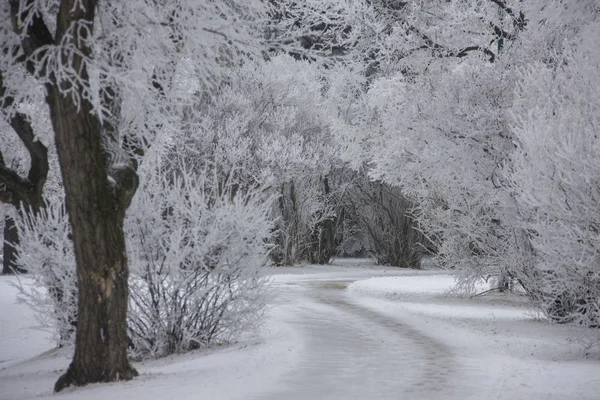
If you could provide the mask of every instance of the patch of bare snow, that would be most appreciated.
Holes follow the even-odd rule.
[[[18,290],[14,285],[17,281],[17,277],[13,276],[0,276],[0,370],[4,368],[35,356],[47,350],[52,347],[51,334],[34,329],[38,323],[28,305],[17,302],[17,296]]]
[[[458,296],[449,290],[454,282],[452,276],[440,271],[417,271],[380,267],[343,260],[332,265],[272,269],[275,296],[262,332],[233,345],[136,363],[140,376],[132,381],[93,385],[68,390],[58,395],[51,392],[54,383],[70,362],[72,349],[53,349],[46,333],[32,330],[35,321],[29,307],[14,304],[16,290],[8,285],[10,278],[0,278],[0,318],[1,324],[0,360],[12,360],[0,365],[0,399],[127,399],[136,400],[159,399],[293,399],[384,398],[425,399],[580,400],[600,398],[600,360],[583,357],[580,344],[573,339],[585,333],[579,327],[553,325],[535,315],[510,294],[495,294],[471,299]]]
[[[0,360],[11,361],[0,365],[0,400],[58,399],[97,400],[112,399],[127,399],[136,400],[159,399],[195,400],[199,398],[224,399],[246,399],[269,388],[277,387],[279,377],[295,366],[303,341],[298,332],[281,321],[286,313],[286,305],[270,308],[263,331],[236,344],[141,362],[133,364],[141,375],[132,381],[90,385],[79,388],[69,388],[57,395],[52,393],[53,385],[69,364],[73,348],[54,349],[46,334],[31,328],[36,324],[31,309],[24,305],[14,305],[16,290],[8,285],[11,278],[1,277],[0,282],[0,315],[2,340],[0,340]]]

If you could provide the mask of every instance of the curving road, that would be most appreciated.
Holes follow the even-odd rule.
[[[302,347],[299,366],[283,377],[278,390],[267,395],[261,394],[260,399],[445,399],[454,397],[460,377],[459,361],[448,347],[410,326],[386,317],[353,302],[343,290],[348,282],[333,281],[329,282],[307,282],[282,288],[278,303],[286,308],[286,322],[300,330],[305,341]]]
[[[228,399],[314,400],[327,399],[480,400],[598,400],[600,391],[600,361],[596,358],[582,359],[580,344],[570,339],[581,332],[581,327],[553,325],[524,314],[528,309],[512,305],[505,296],[476,301],[449,296],[438,296],[437,285],[446,286],[448,280],[426,271],[417,273],[339,266],[291,268],[273,278],[278,295],[262,333],[227,348],[149,360],[136,365],[141,374],[135,381],[101,385],[92,385],[61,394],[61,398],[79,399]],[[21,336],[34,321],[30,311],[21,309],[26,318],[15,318],[18,307],[8,303],[5,291],[0,291],[9,307],[0,307],[0,320],[11,321],[9,338],[20,338],[20,345],[10,349],[16,342],[8,340],[0,350],[0,361],[20,357],[20,362],[0,362],[0,399],[57,399],[50,389],[70,358],[70,352],[64,349],[39,355],[35,342],[47,349],[48,342],[40,336]],[[374,277],[399,277],[354,284],[351,291],[343,290],[349,282]],[[377,288],[385,287],[382,297],[363,290],[371,285]]]

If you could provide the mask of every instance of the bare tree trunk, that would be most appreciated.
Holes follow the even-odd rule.
[[[115,170],[108,166],[110,160],[102,146],[103,140],[109,139],[98,117],[98,112],[84,95],[84,91],[90,88],[86,60],[93,59],[92,49],[88,47],[88,40],[94,25],[97,0],[61,0],[59,7],[54,36],[44,21],[44,16],[37,12],[32,0],[10,0],[13,27],[22,40],[24,66],[32,73],[43,75],[47,72],[46,93],[66,197],[66,206],[72,228],[72,236],[76,261],[78,289],[78,309],[76,339],[74,357],[66,373],[59,378],[55,385],[55,392],[68,386],[130,379],[138,374],[127,359],[128,338],[126,317],[128,302],[128,271],[123,224],[125,212],[138,185],[138,178],[133,168],[126,167]],[[45,51],[58,43],[65,49],[75,48],[61,52],[62,65],[79,74],[75,80],[59,80],[53,71],[44,71],[47,65],[37,63],[42,57],[34,54]],[[30,184],[4,168],[0,168],[0,176],[12,193],[29,193]],[[34,137],[15,128],[24,143],[35,149]],[[41,171],[31,170],[30,182]],[[74,26],[85,26],[90,29],[72,29]]]
[[[91,111],[91,106],[83,101],[79,111],[70,98],[63,97],[58,90],[50,88],[49,100],[70,221],[72,225],[79,291],[78,315],[75,354],[69,369],[56,383],[55,392],[69,385],[83,385],[94,382],[105,382],[130,379],[138,374],[127,359],[128,340],[126,319],[128,300],[128,271],[123,224],[127,202],[123,202],[118,190],[110,185],[101,147],[101,126]],[[132,176],[133,192],[138,184]]]
[[[16,257],[17,255],[14,246],[19,243],[19,238],[18,231],[12,218],[6,215],[4,222],[3,258],[3,266],[2,273],[5,274],[24,273],[27,271],[19,267],[16,263]]]
[[[312,228],[311,241],[308,250],[308,256],[309,262],[323,265],[328,263],[337,252],[337,247],[335,243],[335,233],[339,216],[325,216]],[[326,208],[331,205],[331,193],[328,176],[323,179],[323,187],[324,191],[323,197],[325,202],[324,207]]]

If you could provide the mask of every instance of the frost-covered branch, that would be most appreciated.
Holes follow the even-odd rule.
[[[513,20],[514,25],[519,31],[524,29],[528,22],[523,11],[519,11],[518,14],[508,5],[506,1],[502,0],[489,0],[498,6],[502,10],[508,14]]]
[[[55,42],[52,34],[44,21],[41,9],[41,1],[37,0],[9,0],[10,5],[13,28],[22,41],[24,52],[29,58],[46,46],[53,45]]]

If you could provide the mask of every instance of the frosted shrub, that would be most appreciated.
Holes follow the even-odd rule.
[[[32,307],[41,329],[54,333],[56,342],[60,346],[71,343],[74,339],[77,317],[77,283],[73,247],[70,238],[70,228],[63,201],[58,201],[49,203],[46,208],[42,208],[37,215],[32,212],[20,212],[15,220],[21,239],[17,249],[18,253],[17,264],[28,272],[27,279],[20,279],[17,285],[20,292],[19,299]]]
[[[538,306],[555,322],[577,322],[586,326],[600,327],[600,244],[598,237],[600,222],[600,179],[600,142],[598,138],[600,122],[600,86],[596,78],[600,72],[600,58],[594,53],[579,51],[565,58],[564,63],[555,69],[537,63],[523,71],[523,82],[519,90],[520,100],[514,105],[515,129],[518,144],[511,175],[515,195],[523,221],[520,227],[526,234],[532,261],[519,269],[519,277]],[[549,93],[544,102],[537,101],[544,93]]]
[[[272,226],[268,217],[273,199],[267,198],[257,189],[233,195],[233,185],[202,174],[193,174],[180,170],[170,174],[153,171],[136,197],[127,220],[127,233],[129,256],[131,266],[129,323],[132,349],[139,356],[157,356],[194,349],[213,342],[225,342],[235,339],[240,333],[256,326],[264,306],[267,281],[262,270],[268,263],[268,241]],[[19,281],[20,299],[34,308],[41,328],[54,333],[58,346],[73,343],[77,318],[77,283],[70,229],[63,202],[51,202],[37,214],[22,213],[16,222],[22,239],[18,249],[18,263],[29,271],[28,278]]]
[[[129,323],[132,343],[136,353],[143,356],[158,356],[195,349],[213,342],[226,342],[235,339],[242,331],[255,326],[263,309],[267,281],[262,270],[268,263],[268,248],[266,244],[272,228],[268,216],[272,199],[266,198],[259,190],[251,189],[243,193],[234,190],[235,185],[219,181],[215,174],[191,173],[182,168],[177,168],[168,173],[151,174],[131,206],[138,211],[127,220],[131,252],[131,266]]]

